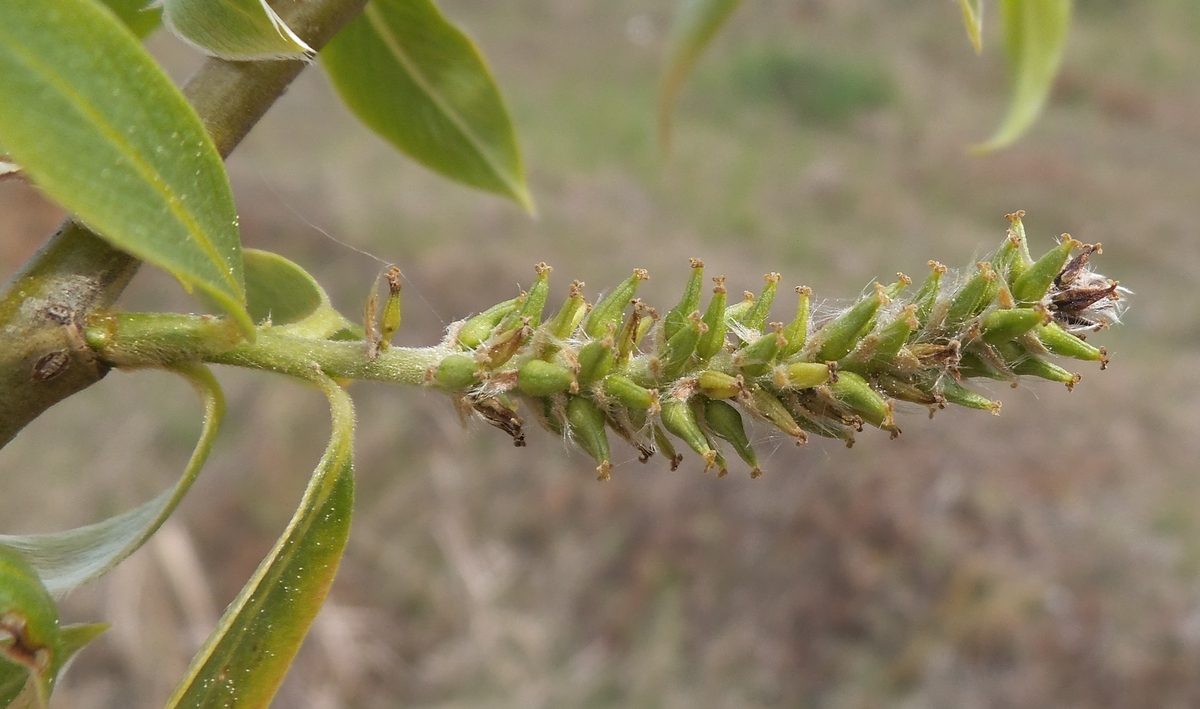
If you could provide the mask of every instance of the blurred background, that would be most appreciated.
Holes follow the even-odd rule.
[[[356,318],[381,264],[319,234],[310,223],[405,270],[404,345],[433,344],[447,324],[516,294],[542,259],[554,266],[552,305],[578,277],[592,298],[639,266],[651,270],[642,295],[662,311],[678,299],[694,255],[740,293],[774,270],[835,306],[898,270],[923,278],[928,258],[965,268],[1001,243],[1007,212],[1022,208],[1035,255],[1063,232],[1106,247],[1096,266],[1134,291],[1125,325],[1092,337],[1113,354],[1110,369],[1071,362],[1084,378],[1073,393],[1051,382],[985,390],[1004,401],[1003,413],[908,411],[898,441],[868,430],[853,449],[818,439],[801,448],[758,431],[766,475],[752,482],[739,468],[717,481],[691,456],[677,473],[621,447],[611,483],[596,482],[592,461],[539,429],[523,450],[479,422],[463,427],[444,396],[372,384],[351,387],[359,411],[357,517],[338,580],[274,706],[303,708],[372,707],[1187,707],[1200,705],[1200,303],[1194,291],[1200,253],[1200,6],[1188,0],[1086,0],[1078,3],[1062,72],[1045,115],[1013,149],[973,158],[963,148],[988,136],[1006,109],[1007,89],[996,16],[987,17],[984,57],[973,55],[955,3],[827,0],[747,1],[698,68],[677,111],[674,154],[662,160],[653,133],[654,88],[673,3],[647,0],[444,0],[442,8],[476,38],[503,88],[518,129],[539,214],[533,220],[508,203],[449,183],[398,155],[342,109],[316,65],[278,103],[228,163],[247,245],[276,250],[314,272],[341,309]],[[80,657],[55,699],[59,707],[160,707],[204,636],[284,527],[327,438],[328,413],[321,395],[271,375],[219,370],[231,406],[212,461],[163,533],[109,576],[66,599],[67,621],[112,620],[114,627]],[[90,522],[138,504],[174,482],[199,431],[199,409],[187,385],[164,375],[116,373],[37,420],[0,454],[4,532],[48,531]],[[0,261],[7,278],[63,216],[30,187],[0,184]],[[195,306],[170,277],[147,267],[125,297],[126,308],[192,310]],[[149,45],[181,79],[197,60],[161,32]],[[775,319],[785,319],[795,303],[781,296]]]

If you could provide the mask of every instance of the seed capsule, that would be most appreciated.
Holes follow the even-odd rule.
[[[928,264],[932,271],[914,297],[912,304],[916,307],[915,317],[922,326],[929,321],[930,315],[940,293],[940,282],[943,275],[947,272],[947,268],[936,261],[930,260]]]
[[[438,366],[435,375],[435,379],[443,388],[453,391],[462,390],[473,386],[479,382],[479,366],[473,357],[463,354],[450,354],[445,357]]]
[[[641,300],[636,298],[632,300],[633,312],[625,322],[617,339],[615,357],[615,363],[617,367],[625,366],[641,338],[642,332],[641,323],[648,318],[647,313],[648,309]]]
[[[575,381],[575,375],[568,369],[560,365],[542,360],[534,359],[525,363],[518,372],[517,380],[518,388],[524,393],[530,396],[541,397],[557,393],[566,392]]]
[[[743,291],[743,300],[727,307],[725,316],[726,322],[733,322],[742,323],[748,313],[755,303],[755,295],[749,291]]]
[[[760,376],[768,372],[780,349],[787,343],[783,335],[783,323],[773,323],[771,328],[775,331],[766,333],[752,342],[743,345],[735,354],[733,360],[734,365],[740,368],[743,374],[749,378]]]
[[[676,471],[681,463],[683,458],[682,454],[677,453],[671,441],[661,426],[654,424],[653,429],[654,440],[657,451],[669,460],[670,468],[672,472]]]
[[[828,382],[831,378],[833,371],[828,363],[802,362],[797,362],[775,368],[777,373],[776,384],[781,388],[794,389],[798,390],[811,388]]]
[[[765,286],[760,296],[753,305],[739,321],[750,330],[757,331],[762,330],[767,320],[781,276],[779,273],[769,273],[764,276]]]
[[[882,285],[875,283],[873,293],[862,299],[842,314],[826,323],[816,331],[806,349],[815,351],[815,361],[836,361],[848,354],[865,334],[864,329],[869,326],[880,306],[889,303]]]
[[[1007,343],[998,348],[1009,368],[1015,374],[1021,376],[1032,376],[1062,383],[1072,390],[1075,384],[1079,382],[1081,378],[1080,374],[1072,373],[1052,363],[1041,358],[1030,354],[1022,347],[1016,343]]]
[[[851,372],[839,372],[838,380],[826,385],[833,396],[868,423],[886,430],[894,429],[893,409],[892,404],[874,389],[860,376]]]
[[[549,291],[548,278],[552,268],[542,261],[535,266],[536,278],[535,282],[529,291],[525,300],[516,313],[518,318],[529,317],[529,325],[534,328],[539,326]]]
[[[583,282],[576,280],[570,285],[568,297],[565,303],[551,320],[546,323],[546,331],[557,340],[563,340],[571,336],[586,313],[586,302],[582,296]]]
[[[666,429],[685,443],[698,454],[705,458],[706,463],[705,470],[712,468],[716,461],[716,452],[700,427],[694,412],[688,402],[671,397],[661,402],[661,420]]]
[[[775,395],[764,389],[757,387],[751,390],[751,398],[756,414],[768,421],[778,428],[784,433],[797,439],[797,445],[802,444],[807,440],[807,436],[784,405]]]
[[[1048,351],[1056,355],[1087,361],[1097,361],[1101,363],[1101,369],[1105,368],[1107,364],[1107,354],[1103,348],[1098,348],[1088,343],[1061,327],[1058,323],[1052,321],[1036,328],[1035,334]]]
[[[945,400],[934,392],[918,387],[909,380],[889,374],[884,373],[877,376],[876,383],[880,390],[889,396],[898,400],[930,406],[940,406],[944,408]]]
[[[690,258],[691,273],[682,298],[678,304],[668,312],[663,322],[665,339],[669,340],[686,324],[689,314],[699,309],[700,296],[703,285],[703,263],[700,259]]]
[[[567,418],[572,436],[576,443],[597,461],[598,480],[609,480],[612,465],[610,451],[605,428],[606,417],[604,411],[591,400],[581,396],[569,395],[566,407]]]
[[[978,315],[995,299],[1000,283],[989,262],[979,262],[975,273],[950,301],[943,327],[945,331],[954,332],[968,320]]]
[[[607,395],[623,406],[628,408],[646,410],[655,406],[658,401],[657,390],[648,389],[637,384],[627,377],[619,374],[610,374],[604,380],[604,390]]]
[[[486,350],[476,353],[476,358],[490,369],[499,368],[509,361],[521,348],[533,331],[524,319],[514,329],[505,329],[493,334],[485,343]]]
[[[695,350],[701,336],[706,331],[706,327],[701,320],[698,311],[693,311],[689,317],[687,323],[666,342],[663,353],[660,357],[660,378],[664,381],[672,381],[678,378],[687,367]]]
[[[915,314],[916,307],[910,304],[898,313],[896,319],[884,326],[880,330],[865,337],[854,351],[843,360],[841,366],[851,368],[861,368],[865,365],[885,365],[892,364],[911,333],[919,327]]]
[[[390,266],[385,274],[389,289],[389,294],[381,314],[379,349],[384,351],[390,346],[391,340],[401,323],[401,272],[396,266]]]
[[[1040,307],[1034,309],[1026,308],[1020,308],[1001,310],[995,310],[987,314],[982,320],[981,327],[983,341],[992,344],[998,344],[1012,340],[1031,330],[1041,323],[1045,321],[1047,317],[1045,309]]]
[[[813,291],[806,286],[798,286],[795,290],[799,297],[796,316],[793,321],[785,327],[784,332],[786,343],[779,353],[779,360],[787,360],[802,350],[806,342],[810,313],[810,298]]]
[[[846,442],[847,447],[852,447],[855,441],[855,428],[833,420],[816,412],[805,403],[800,396],[793,392],[789,392],[781,399],[799,426],[806,432],[824,437],[842,440]],[[856,428],[861,431],[861,422]]]
[[[1061,242],[1035,262],[1017,278],[1013,282],[1011,289],[1013,295],[1019,303],[1031,303],[1040,301],[1044,298],[1055,279],[1063,269],[1072,250],[1081,243],[1064,234]]]
[[[697,377],[697,385],[700,391],[707,397],[711,399],[723,399],[734,398],[744,391],[744,383],[741,377],[714,370],[705,370]]]
[[[995,271],[1005,283],[1010,284],[1024,272],[1033,261],[1029,255],[1022,219],[1024,215],[1023,209],[1005,216],[1011,221],[1005,241],[995,254],[991,261]]]
[[[702,320],[707,329],[701,336],[696,347],[696,355],[701,362],[706,362],[722,349],[725,343],[725,337],[727,329],[726,310],[726,292],[723,275],[713,279],[715,283],[713,294]]]
[[[761,471],[756,454],[745,431],[741,416],[735,407],[723,401],[709,399],[705,401],[704,408],[705,423],[714,434],[730,443],[738,454],[751,468],[751,477],[757,477],[761,475]]]
[[[478,347],[490,336],[493,329],[500,323],[503,318],[517,308],[522,299],[515,298],[496,305],[474,316],[466,321],[458,331],[458,343],[466,349],[474,349]]]
[[[579,372],[577,377],[580,388],[586,388],[607,376],[612,369],[615,361],[615,356],[612,350],[613,340],[611,334],[602,339],[590,341],[581,348],[578,355]]]
[[[624,313],[631,299],[635,296],[641,281],[649,279],[647,271],[639,268],[634,270],[634,274],[620,284],[614,291],[597,303],[583,321],[583,328],[587,335],[594,339],[602,336],[608,331],[609,325],[615,331],[622,321]]]
[[[973,409],[986,410],[998,415],[1000,410],[1000,402],[991,400],[963,386],[952,377],[943,375],[929,386],[929,391],[943,397],[947,402]]]

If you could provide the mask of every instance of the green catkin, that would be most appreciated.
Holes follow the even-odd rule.
[[[636,294],[641,281],[649,279],[647,271],[639,268],[607,296],[597,303],[583,320],[583,330],[590,338],[597,338],[603,336],[611,325],[614,330],[620,325],[627,306]]]
[[[1020,303],[1034,303],[1042,300],[1067,261],[1072,250],[1081,244],[1068,235],[1064,234],[1060,243],[1040,258],[1014,280],[1010,289],[1014,298]]]
[[[1045,308],[1039,307],[1035,309],[1027,308],[1003,309],[993,310],[985,315],[981,323],[982,340],[989,344],[998,344],[1012,340],[1033,329],[1048,318]]]
[[[838,361],[852,350],[864,334],[863,330],[872,321],[880,307],[888,303],[883,286],[875,282],[873,293],[861,299],[845,312],[821,326],[814,334],[806,349],[815,351],[814,361]]]
[[[703,262],[699,259],[693,257],[690,261],[691,271],[683,296],[678,304],[668,312],[663,321],[663,326],[665,339],[669,341],[678,331],[684,327],[690,314],[699,309],[701,292],[703,287]]]
[[[534,359],[525,363],[518,372],[517,385],[521,392],[529,396],[540,397],[568,391],[575,382],[575,376],[572,371],[560,365],[542,360]]]
[[[741,415],[732,405],[720,400],[706,399],[704,403],[704,417],[706,425],[716,435],[731,444],[745,463],[751,467],[750,475],[753,479],[759,477],[762,473],[756,454],[746,433]]]
[[[705,459],[705,470],[712,468],[716,463],[716,457],[717,453],[705,435],[699,424],[691,405],[686,401],[671,397],[661,402],[661,421],[666,430],[681,440],[699,455]]]
[[[460,345],[467,349],[475,349],[488,339],[494,329],[507,315],[516,310],[523,298],[515,298],[496,305],[474,316],[466,321],[459,330],[457,338]]]
[[[798,295],[798,303],[796,317],[784,328],[784,336],[787,342],[778,354],[780,360],[786,360],[798,353],[805,347],[810,314],[810,299],[813,291],[808,286],[798,286],[795,290]]]
[[[606,417],[604,412],[596,403],[582,396],[569,395],[566,407],[567,419],[573,439],[590,455],[597,461],[598,480],[609,480],[612,465],[609,445],[605,431]]]
[[[715,284],[712,296],[702,320],[707,329],[701,336],[696,347],[696,355],[700,362],[707,362],[723,348],[727,329],[726,310],[726,292],[723,275],[713,278]]]
[[[940,292],[945,268],[931,260],[929,275],[911,299],[886,308],[911,282],[902,275],[888,286],[873,283],[873,291],[810,332],[812,291],[801,286],[794,320],[786,325],[774,323],[760,336],[778,285],[778,274],[768,274],[763,292],[730,307],[723,278],[718,277],[703,317],[699,308],[703,266],[695,259],[681,301],[663,318],[633,296],[646,272],[639,270],[589,312],[577,281],[562,308],[538,328],[550,270],[542,263],[530,292],[486,311],[457,326],[455,344],[468,351],[445,355],[425,373],[428,385],[449,391],[465,410],[475,410],[522,445],[521,420],[507,396],[520,396],[548,429],[568,435],[597,460],[599,477],[608,477],[611,465],[606,426],[637,449],[643,462],[656,450],[669,458],[673,470],[680,461],[668,432],[704,457],[706,469],[727,470],[717,439],[730,442],[756,475],[760,470],[742,419],[747,413],[802,441],[809,433],[852,442],[865,423],[899,434],[894,417],[894,401],[917,403],[933,412],[951,405],[997,412],[1000,404],[970,389],[970,378],[991,378],[1016,384],[1019,376],[1035,376],[1073,386],[1080,378],[1047,359],[1054,355],[1107,364],[1106,352],[1066,330],[1067,323],[1081,327],[1115,321],[1123,303],[1116,283],[1091,270],[1088,260],[1100,247],[1086,247],[1064,267],[1076,242],[1068,238],[1035,263],[1028,255],[1018,212],[1000,248],[946,296]],[[379,328],[369,335],[367,358],[390,364],[381,339],[394,332],[387,304]],[[725,339],[730,326],[742,334],[734,348]]]
[[[747,328],[752,331],[761,331],[765,325],[777,290],[778,284],[782,278],[780,274],[772,272],[764,276],[765,285],[761,294],[751,307],[739,321]]]

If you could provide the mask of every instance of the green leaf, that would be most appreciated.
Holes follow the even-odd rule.
[[[1069,24],[1071,0],[1001,0],[1002,18],[1007,56],[1013,80],[1013,93],[1009,110],[999,129],[986,143],[973,147],[974,152],[989,152],[1010,145],[1024,133],[1041,112],[1051,89],[1061,61]]]
[[[179,37],[204,53],[230,60],[258,60],[300,58],[310,57],[316,53],[289,28],[265,0],[163,0],[163,19],[168,28]]]
[[[963,15],[964,24],[969,38],[977,54],[982,53],[982,8],[983,0],[959,0],[960,7]]]
[[[241,592],[229,606],[203,648],[197,653],[186,675],[168,704],[168,709],[183,707],[267,707],[274,695],[333,581],[348,536],[353,500],[352,450],[354,423],[353,405],[345,390],[317,369],[313,380],[329,398],[332,414],[332,438],[314,473],[291,522]]]
[[[3,0],[0,4],[0,142],[35,184],[113,245],[172,273],[189,289],[194,286],[212,296],[251,337],[254,326],[245,310],[240,245],[236,213],[223,163],[196,113],[162,70],[111,12],[92,0]]]
[[[292,334],[325,340],[338,331],[356,326],[333,308],[325,291],[310,274],[298,265],[278,254],[254,249],[246,249],[243,253],[246,281],[248,310],[256,322],[263,323],[269,321],[273,327],[285,329]]]
[[[361,15],[341,30],[321,53],[324,66],[345,104],[369,127],[406,154],[441,174],[475,187],[512,198],[530,212],[533,208],[513,127],[499,91],[479,51],[464,33],[448,21],[430,0],[371,0]]]
[[[224,411],[224,400],[217,382],[208,369],[199,365],[183,365],[173,371],[188,379],[202,400],[205,410],[205,420],[197,445],[178,483],[171,489],[137,508],[98,523],[61,532],[30,535],[0,535],[0,543],[20,551],[36,570],[50,593],[59,596],[105,573],[143,544],[169,516],[187,491],[206,460]]]
[[[660,143],[665,151],[669,150],[671,141],[671,121],[673,109],[685,81],[699,57],[720,29],[740,4],[742,0],[680,0],[675,13],[662,80],[659,91],[658,127]]]
[[[156,29],[161,23],[162,9],[153,6],[151,0],[102,0],[117,16],[139,39],[143,39]]]
[[[52,688],[56,664],[61,654],[61,641],[57,606],[32,565],[18,550],[0,545],[0,704],[7,707],[28,683],[35,702],[34,706],[44,707]]]

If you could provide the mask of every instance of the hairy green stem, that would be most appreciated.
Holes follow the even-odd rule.
[[[85,226],[68,219],[9,281],[0,294],[0,448],[25,426],[52,405],[100,380],[108,368],[97,360],[82,338],[82,325],[94,310],[112,305],[140,266],[140,261],[112,247]],[[308,64],[301,61],[233,62],[210,58],[183,89],[212,136],[221,156],[227,156]],[[367,0],[304,0],[274,3],[283,20],[312,47],[320,49],[342,27],[361,12]]]
[[[442,347],[416,348],[389,347],[368,358],[366,342],[322,340],[290,333],[286,327],[260,327],[253,342],[242,341],[231,321],[210,316],[161,313],[118,313],[94,317],[84,331],[86,342],[105,365],[128,369],[177,366],[184,362],[207,362],[269,371],[310,380],[315,368],[334,378],[377,381],[416,386],[426,385],[430,369],[445,357],[448,350]]]

